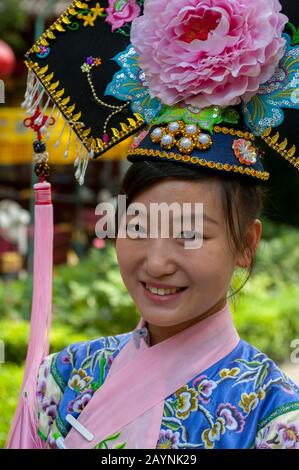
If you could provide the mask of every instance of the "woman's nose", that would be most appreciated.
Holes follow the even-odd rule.
[[[149,276],[156,277],[160,277],[164,275],[168,275],[173,274],[176,270],[176,264],[173,257],[173,253],[169,246],[169,240],[165,239],[157,238],[159,239],[151,239],[148,245],[145,260],[145,269]]]

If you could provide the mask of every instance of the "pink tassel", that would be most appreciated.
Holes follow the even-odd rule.
[[[45,443],[37,433],[38,426],[36,413],[37,395],[37,377],[40,364],[49,353],[51,319],[52,313],[52,277],[53,255],[53,208],[51,200],[51,186],[47,181],[34,185],[35,197],[35,218],[34,241],[34,282],[29,344],[27,352],[24,375],[18,405],[10,431],[6,449],[38,449],[45,448]]]

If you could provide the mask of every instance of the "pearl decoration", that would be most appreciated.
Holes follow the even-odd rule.
[[[197,141],[198,139],[198,142],[202,145],[209,145],[211,141],[210,136],[206,134],[203,133],[199,135]]]
[[[198,129],[196,125],[194,124],[190,124],[186,126],[185,131],[188,134],[193,135],[197,133],[198,131]]]
[[[192,143],[191,139],[185,137],[181,139],[180,139],[179,143],[180,147],[184,148],[183,149],[188,151],[188,150],[192,149]]]
[[[178,132],[180,130],[180,126],[179,122],[175,121],[170,123],[169,122],[168,129],[171,132]]]
[[[164,134],[161,140],[162,147],[163,146],[167,147],[165,146],[173,145],[174,141],[172,136],[169,134]]]
[[[160,139],[162,137],[163,133],[162,129],[160,128],[155,128],[151,134],[151,137],[155,139]]]

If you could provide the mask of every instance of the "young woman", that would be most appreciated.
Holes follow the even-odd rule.
[[[132,216],[126,216],[127,237],[116,239],[117,258],[124,282],[140,313],[141,321],[135,331],[124,334],[71,345],[60,352],[47,357],[40,368],[37,407],[38,432],[43,446],[55,448],[62,436],[66,448],[167,448],[171,449],[264,448],[299,448],[299,389],[267,356],[239,337],[234,326],[228,301],[231,278],[236,267],[251,268],[262,233],[261,215],[263,192],[261,186],[236,175],[224,174],[212,174],[207,170],[202,172],[177,163],[141,161],[133,163],[124,179],[122,193],[126,195],[128,204],[135,203],[143,204],[149,215],[151,203],[203,203],[203,243],[200,248],[186,249],[184,245],[185,239],[191,240],[195,233],[170,233],[170,238],[149,238],[149,224],[131,225]],[[94,437],[89,442],[66,418],[70,414],[81,422]],[[98,400],[92,405],[97,392]]]
[[[93,0],[89,4],[91,9],[80,32],[80,53],[64,47],[64,58],[72,65],[77,61],[74,73],[82,85],[69,93],[77,102],[80,112],[71,119],[75,104],[66,109],[66,115],[93,154],[110,147],[133,130],[123,121],[130,105],[136,119],[127,119],[131,127],[146,122],[149,128],[139,136],[128,152],[132,164],[124,178],[121,194],[126,195],[127,205],[136,204],[142,209],[138,221],[127,212],[119,213],[127,236],[116,236],[117,257],[123,280],[140,313],[140,321],[134,331],[70,345],[63,350],[46,357],[39,368],[36,399],[31,415],[30,430],[18,426],[9,446],[41,448],[214,449],[260,448],[287,449],[299,448],[299,389],[265,354],[240,338],[234,326],[229,305],[231,279],[237,266],[251,271],[262,233],[261,213],[264,192],[261,183],[270,178],[262,163],[263,154],[257,145],[260,138],[297,169],[299,165],[294,148],[276,134],[272,137],[270,128],[282,124],[284,107],[298,108],[296,85],[299,72],[298,30],[291,25],[293,39],[282,33],[289,19],[282,13],[279,0],[183,0],[145,0],[143,15],[137,2],[124,2],[121,6],[111,1],[104,13]],[[183,208],[202,203],[203,231],[195,213],[191,218],[191,227],[178,230],[173,211],[158,224],[151,219],[151,208],[161,204]],[[49,84],[53,77],[41,72],[55,66],[53,50],[44,46],[45,41],[37,44],[29,56],[32,66],[49,93],[56,89],[57,83]],[[108,33],[103,17],[122,41],[122,49],[114,58],[118,69],[111,80],[111,58],[102,38]],[[76,119],[88,121],[95,116],[95,124],[83,131]],[[125,44],[126,29],[132,21],[131,44]],[[169,235],[163,237],[163,223],[169,224]],[[92,128],[99,129],[101,121],[104,131],[99,137]],[[48,44],[54,36],[52,30],[45,37]],[[116,8],[126,8],[126,19]],[[93,84],[93,72],[102,86]],[[62,90],[54,100],[60,106]],[[89,111],[97,104],[100,108],[99,113]],[[103,71],[110,69],[107,84]],[[122,112],[119,124],[112,120]],[[113,97],[113,103],[107,103],[107,94]],[[82,49],[87,58],[82,66]],[[97,31],[102,40],[94,40]],[[158,236],[150,236],[153,227]],[[36,62],[36,51],[42,64]],[[95,29],[88,35],[88,26]],[[72,87],[68,76],[67,87]]]

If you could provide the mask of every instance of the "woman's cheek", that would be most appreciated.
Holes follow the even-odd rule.
[[[127,269],[130,262],[130,248],[127,244],[125,239],[119,239],[116,244],[116,250],[117,258],[121,272],[126,270]]]

